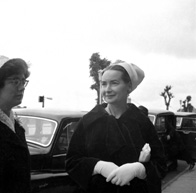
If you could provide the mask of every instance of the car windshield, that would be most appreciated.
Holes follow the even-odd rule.
[[[51,142],[53,138],[57,126],[57,122],[54,121],[49,119],[35,117],[29,116],[18,116],[20,120],[22,126],[24,127],[25,131],[26,140],[29,142],[31,142],[37,144],[41,146],[48,146]]]

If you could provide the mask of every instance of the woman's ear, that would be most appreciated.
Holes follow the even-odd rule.
[[[128,84],[128,93],[129,95],[132,91],[132,85],[130,81]]]

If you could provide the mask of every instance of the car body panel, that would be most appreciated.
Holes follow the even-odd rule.
[[[54,192],[61,193],[66,192],[71,193],[76,189],[76,185],[69,177],[65,170],[65,159],[69,143],[72,135],[75,129],[77,123],[83,115],[87,113],[86,111],[70,111],[54,109],[30,109],[14,109],[17,118],[25,129],[25,133],[27,142],[31,157],[31,175],[32,193],[38,193]],[[48,140],[47,142],[46,137]]]

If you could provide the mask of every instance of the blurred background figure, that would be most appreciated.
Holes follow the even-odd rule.
[[[145,107],[141,105],[138,107],[141,112],[148,117],[148,109]]]

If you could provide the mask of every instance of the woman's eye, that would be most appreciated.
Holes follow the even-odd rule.
[[[107,84],[105,82],[101,82],[101,85],[104,86]]]
[[[113,85],[117,85],[119,83],[117,82],[112,82]]]

